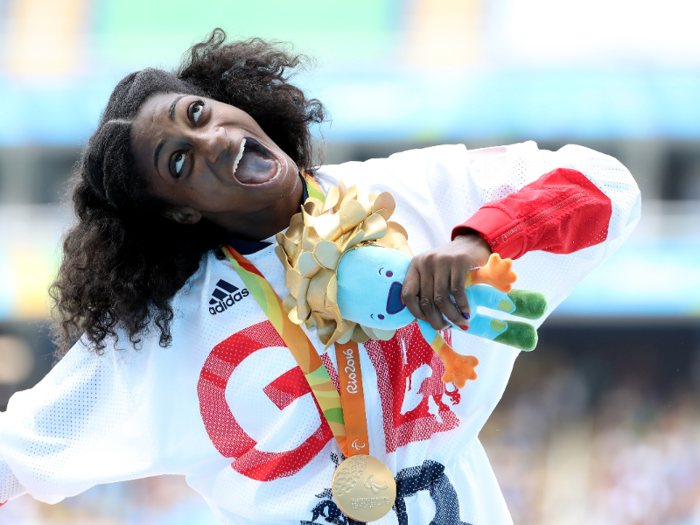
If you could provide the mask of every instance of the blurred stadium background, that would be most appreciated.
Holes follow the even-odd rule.
[[[549,150],[573,141],[614,155],[628,166],[639,182],[644,196],[643,219],[629,243],[584,281],[541,330],[539,349],[518,359],[509,388],[482,435],[516,524],[561,525],[700,525],[700,103],[700,4],[685,1],[579,0],[295,0],[0,0],[0,399],[3,411],[12,392],[33,386],[51,368],[51,347],[46,333],[47,289],[59,259],[60,234],[72,218],[62,205],[68,176],[115,83],[126,73],[147,66],[174,67],[183,51],[218,25],[235,37],[259,36],[288,42],[316,59],[316,67],[297,77],[299,84],[327,105],[333,120],[320,128],[330,163],[384,156],[399,150],[447,142],[463,142],[472,148],[533,139]],[[25,496],[1,509],[0,524],[206,524],[215,522],[204,503],[178,478],[160,478],[98,487],[54,507],[40,504]]]

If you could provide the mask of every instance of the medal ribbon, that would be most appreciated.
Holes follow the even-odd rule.
[[[335,343],[339,380],[341,390],[340,395],[342,402],[346,427],[348,450],[344,456],[348,457],[358,454],[370,455],[369,443],[360,364],[359,350],[357,342],[351,341],[345,344]]]
[[[300,367],[325,418],[344,455],[348,457],[357,454],[369,454],[369,444],[362,385],[358,346],[355,341],[343,345],[335,344],[341,390],[339,395],[318,353],[300,326],[291,322],[282,305],[282,301],[265,278],[255,266],[231,246],[221,248],[244,283],[289,349]],[[324,202],[325,198],[319,185],[308,175],[304,174],[309,195]]]

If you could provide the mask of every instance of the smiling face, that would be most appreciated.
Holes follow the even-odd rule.
[[[174,205],[164,215],[180,223],[192,224],[204,217],[236,235],[253,239],[264,239],[286,228],[292,215],[299,211],[302,192],[302,185],[295,162],[273,142],[249,114],[233,106],[202,97],[172,93],[155,95],[147,100],[138,112],[132,127],[132,145],[138,170],[145,174],[154,195]]]

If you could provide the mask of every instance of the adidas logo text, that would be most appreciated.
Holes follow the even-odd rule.
[[[209,303],[210,304],[209,311],[211,315],[215,315],[218,313],[222,313],[237,302],[250,295],[249,291],[245,288],[241,290],[237,287],[221,279],[217,283]]]

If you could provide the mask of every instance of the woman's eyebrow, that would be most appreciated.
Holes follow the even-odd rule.
[[[155,149],[154,155],[153,159],[154,165],[158,173],[160,173],[158,167],[158,162],[160,153],[166,141],[166,139],[162,139],[158,144]]]
[[[176,106],[179,101],[180,100],[186,96],[187,95],[180,95],[174,99],[169,108],[169,116],[170,120],[174,122],[174,121]]]
[[[180,100],[186,96],[184,94],[178,96],[171,102],[168,115],[170,120],[174,122],[175,118],[175,112],[177,104]],[[159,173],[158,166],[158,162],[160,153],[166,141],[164,138],[158,144],[155,149],[153,160],[155,168]]]

